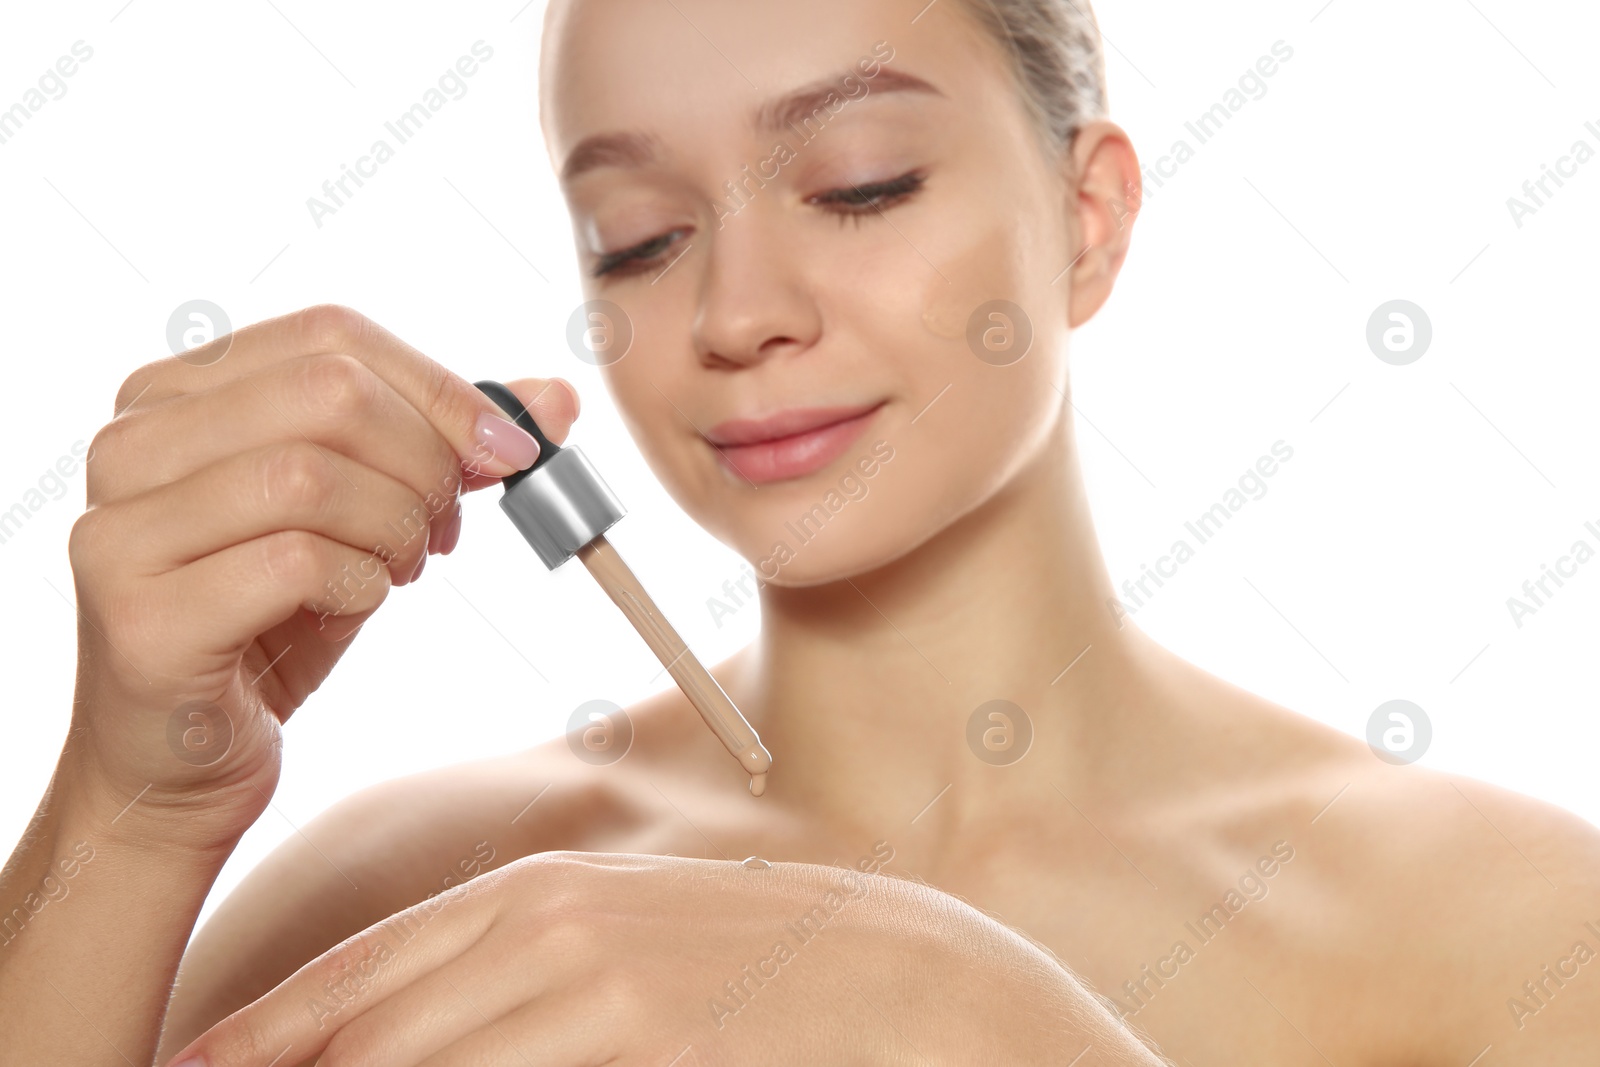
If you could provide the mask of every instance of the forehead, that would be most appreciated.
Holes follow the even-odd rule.
[[[949,99],[969,98],[983,91],[979,83],[1000,68],[991,44],[973,22],[958,14],[959,0],[854,0],[552,0],[547,14],[540,69],[541,119],[552,157],[558,168],[577,142],[601,131],[639,131],[671,140],[711,132],[746,132],[760,142],[772,137],[752,123],[762,105],[800,86],[842,76],[888,54],[892,66],[930,81]]]

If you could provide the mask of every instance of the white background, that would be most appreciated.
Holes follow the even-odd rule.
[[[1518,629],[1505,602],[1599,523],[1594,239],[1600,224],[1600,158],[1589,163],[1519,228],[1505,202],[1581,138],[1600,150],[1594,7],[1504,0],[1281,0],[1213,5],[1164,0],[1101,0],[1113,110],[1149,164],[1158,158],[1278,40],[1294,49],[1266,87],[1147,200],[1116,296],[1075,339],[1073,369],[1085,474],[1114,579],[1134,578],[1280,438],[1295,452],[1255,499],[1135,616],[1161,642],[1236,683],[1358,736],[1378,703],[1404,697],[1425,708],[1435,732],[1423,764],[1503,784],[1600,820],[1595,675],[1600,559],[1587,565]],[[45,470],[109,418],[116,387],[135,366],[166,354],[165,323],[177,304],[203,296],[241,324],[321,301],[351,304],[468,378],[562,374],[585,396],[576,437],[631,511],[612,537],[703,660],[714,663],[750,640],[760,622],[752,606],[717,624],[705,604],[744,564],[678,512],[642,465],[594,371],[568,352],[562,331],[580,297],[570,235],[537,126],[535,66],[543,1],[448,5],[102,0],[94,3],[9,5],[0,17],[0,109],[12,105],[79,39],[95,54],[0,152],[5,419],[0,425],[0,511],[19,501]],[[441,764],[523,749],[560,732],[575,705],[600,696],[625,705],[669,681],[580,568],[546,574],[485,493],[470,497],[460,549],[392,598],[287,732],[286,772],[274,803],[225,870],[209,908],[271,847],[337,799],[370,783]],[[25,827],[52,769],[72,705],[75,628],[65,539],[84,502],[81,473],[0,549],[4,731],[0,738],[0,842],[8,850]],[[305,204],[481,38],[495,50],[467,87],[319,230]],[[1364,341],[1372,310],[1396,297],[1421,304],[1433,322],[1432,348],[1407,367],[1380,362]]]

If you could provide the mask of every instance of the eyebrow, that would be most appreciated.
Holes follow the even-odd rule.
[[[870,95],[894,92],[916,92],[944,96],[934,85],[915,75],[881,65],[877,74],[869,79],[852,68],[831,77],[813,82],[763,103],[754,113],[752,127],[758,131],[777,132],[791,127],[796,122],[826,108],[831,96],[853,102]],[[637,168],[656,162],[666,154],[661,141],[653,135],[635,132],[616,132],[592,135],[579,141],[562,165],[559,179],[565,183],[590,170],[608,166]],[[868,83],[869,93],[851,98],[840,89],[849,78]]]

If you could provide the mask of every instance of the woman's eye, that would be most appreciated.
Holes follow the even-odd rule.
[[[614,252],[602,254],[591,272],[594,277],[609,275],[630,275],[650,269],[685,231],[680,229],[663,234],[631,247]]]
[[[809,198],[809,202],[820,205],[844,217],[870,214],[902,201],[919,190],[926,180],[926,175],[914,171],[889,180],[835,189]]]
[[[818,205],[840,217],[841,222],[846,218],[860,218],[901,202],[918,191],[924,184],[926,176],[920,172],[914,171],[889,180],[837,188],[808,198],[807,202]],[[685,234],[687,230],[677,229],[628,248],[600,255],[591,273],[594,277],[631,275],[645,272],[657,266],[677,239]]]

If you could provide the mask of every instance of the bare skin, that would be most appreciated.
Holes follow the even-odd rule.
[[[580,763],[562,739],[523,754],[394,782],[351,799],[305,829],[311,844],[292,839],[241,886],[192,945],[174,1000],[169,1052],[225,1013],[249,1003],[332,944],[460,879],[459,862],[488,841],[498,863],[552,849],[847,864],[886,841],[895,853],[885,873],[932,883],[1043,943],[1097,991],[1137,1010],[1122,983],[1144,981],[1144,1007],[1129,1017],[1173,1063],[1465,1064],[1492,1045],[1484,1064],[1580,1064],[1591,1046],[1599,1000],[1584,968],[1518,1028],[1506,1005],[1541,968],[1595,937],[1582,923],[1600,924],[1595,829],[1563,811],[1482,783],[1380,762],[1365,745],[1227,684],[1161,649],[1128,624],[1120,646],[1133,659],[1094,703],[1097,723],[1078,741],[1071,723],[1036,715],[1034,750],[1009,768],[975,761],[955,720],[935,739],[924,726],[915,748],[888,737],[875,759],[858,736],[834,744],[839,773],[774,770],[768,797],[751,799],[743,776],[675,689],[628,709],[636,734],[629,755],[608,767]],[[1206,943],[1184,924],[1196,924],[1281,842],[1294,852]],[[743,708],[753,708],[754,648],[712,671]],[[1196,951],[1161,987],[1145,976],[1180,940]],[[841,705],[863,700],[864,675],[828,690]],[[354,893],[317,853],[338,854],[346,873],[370,892]],[[1085,658],[1073,669],[1091,690],[1106,678]],[[762,729],[776,752],[787,754],[780,732]],[[819,794],[838,805],[819,814]]]
[[[75,732],[51,795],[0,888],[12,894],[79,838],[107,843],[66,898],[45,908],[0,958],[0,991],[56,1038],[117,1063],[37,976],[56,974],[127,1048],[223,1055],[215,1064],[272,1062],[262,1006],[283,989],[302,1018],[306,978],[335,973],[354,936],[438,894],[466,905],[507,891],[503,875],[551,853],[696,857],[733,873],[749,854],[780,864],[852,864],[887,847],[886,875],[932,886],[1031,938],[1107,997],[1175,1064],[1586,1064],[1600,1030],[1600,979],[1575,945],[1599,946],[1600,832],[1569,814],[1490,786],[1381,762],[1362,743],[1220,681],[1116,620],[1074,450],[1065,338],[1104,304],[1128,251],[1140,168],[1125,134],[1108,121],[1086,123],[1064,159],[1040,155],[1000,54],[944,3],[911,25],[920,3],[753,5],[697,0],[645,7],[597,0],[551,4],[543,66],[546,136],[558,168],[594,133],[645,129],[668,151],[648,165],[607,162],[565,182],[584,265],[666,235],[638,273],[592,276],[587,293],[619,304],[637,329],[633,348],[605,380],[650,466],[689,512],[755,564],[877,438],[896,454],[818,538],[763,575],[759,642],[713,670],[775,757],[763,799],[674,689],[628,709],[637,734],[628,756],[605,767],[580,762],[562,738],[529,752],[389,783],[340,803],[256,870],[182,953],[209,882],[276,782],[276,726],[261,714],[245,760],[206,774],[165,763],[165,737],[124,726],[167,716],[87,630]],[[744,125],[758,102],[848,65],[881,40],[894,42],[893,65],[939,90],[880,92],[846,106],[826,135],[722,224],[710,206],[723,180],[771,148]],[[256,333],[254,373],[271,377],[263,352],[359,351],[437,433],[396,480],[416,486],[450,449],[469,455],[472,404],[416,360],[346,311],[327,309]],[[795,405],[882,402],[872,426],[838,464],[757,490],[722,462],[697,428]],[[945,1062],[1072,1060],[994,1012],[1054,980],[1038,970],[991,1004],[945,1012],[991,1044]],[[973,357],[956,313],[979,295],[1011,298],[1032,318],[1037,350],[1003,368]],[[149,409],[147,439],[123,434],[125,482],[103,467],[99,507],[132,515],[150,465],[194,430]],[[1020,760],[997,767],[967,741],[972,711],[999,697],[1024,709],[1034,737]],[[889,179],[913,163],[929,172],[926,190],[880,200],[856,227],[839,225],[815,193]],[[96,538],[77,537],[80,599],[104,606],[131,537]],[[272,718],[287,719],[338,657],[330,651],[307,679],[293,659],[276,667]],[[511,990],[537,967],[521,956],[474,972],[472,993]],[[976,951],[928,1001],[1005,983],[980,970],[994,954]],[[328,444],[394,462],[378,412],[356,405],[367,435]],[[221,387],[170,366],[129,380],[125,402],[153,378],[175,394]],[[746,918],[708,903],[696,913],[703,940]],[[177,536],[169,505],[136,530],[150,543]],[[148,614],[164,626],[219,598],[212,582],[175,612]],[[648,896],[629,915],[658,950],[672,932],[649,926]],[[537,917],[547,901],[531,891],[502,906]],[[349,627],[377,607],[384,585],[340,619]],[[152,776],[162,785],[113,824],[112,818]],[[139,638],[145,615],[124,611],[117,637]],[[195,487],[185,513],[207,515],[214,501]],[[245,633],[247,677],[268,661]],[[863,1046],[891,1035],[863,1014]],[[1149,1063],[1125,1047],[1095,1062]],[[384,1005],[365,997],[329,1025]],[[747,80],[728,73],[700,26]],[[661,980],[626,1001],[670,994]]]

